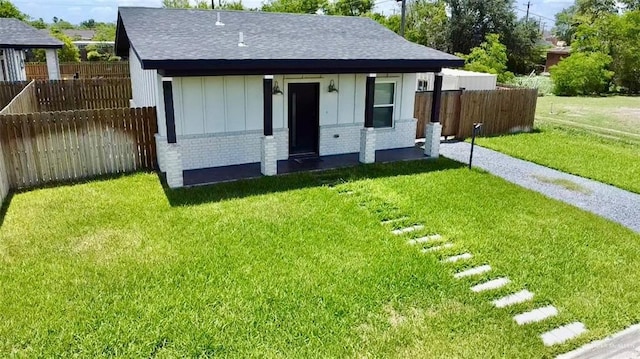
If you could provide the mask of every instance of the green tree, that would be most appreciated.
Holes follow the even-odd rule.
[[[27,16],[18,9],[11,1],[7,0],[0,0],[0,18],[14,18],[18,19],[22,21],[27,21]]]
[[[95,34],[92,40],[97,41],[115,41],[116,29],[116,23],[101,23],[95,26]]]
[[[163,0],[162,2],[162,6],[166,8],[191,8],[191,6],[189,2],[189,0]]]
[[[29,24],[35,28],[40,29],[46,29],[47,27],[47,25],[42,18],[38,18],[40,19],[28,21]]]
[[[526,21],[522,19],[517,21],[511,32],[503,36],[503,41],[508,50],[507,55],[508,59],[507,64],[509,71],[522,74],[528,74],[537,69],[543,66],[545,59],[545,47],[541,41],[541,35],[539,31],[539,24],[535,21]]]
[[[483,42],[488,34],[498,34],[504,39],[514,28],[516,21],[516,15],[513,9],[514,4],[513,0],[446,0],[451,15],[450,19],[449,42],[451,52],[468,53]]]
[[[514,77],[513,73],[507,71],[507,47],[501,43],[499,34],[487,34],[485,42],[481,43],[480,46],[473,48],[468,55],[458,53],[457,55],[465,60],[465,69],[471,71],[484,72],[498,75],[498,82],[504,83],[510,80]]]
[[[370,13],[365,15],[372,19],[396,33],[398,33],[401,25],[401,19],[399,14],[392,15],[386,16],[382,14],[378,13]]]
[[[93,29],[95,28],[97,24],[95,20],[93,19],[89,19],[84,21],[83,20],[80,24],[81,29],[82,28],[89,29]]]
[[[550,69],[551,77],[554,84],[554,94],[561,96],[595,95],[604,93],[608,91],[614,73],[607,69],[612,60],[610,56],[606,54],[598,52],[588,53],[577,52],[564,59]]]
[[[80,62],[80,55],[78,47],[74,44],[71,39],[59,30],[57,29],[51,29],[51,35],[56,38],[63,42],[63,47],[60,49],[58,49],[58,57],[60,62]],[[45,62],[46,60],[45,51],[41,49],[33,51],[37,62]]]
[[[448,35],[449,21],[446,11],[446,4],[444,0],[438,0],[434,1],[426,0],[415,0],[408,3],[405,30],[405,37],[411,41],[429,47],[445,51],[449,50],[449,39]]]
[[[313,14],[320,10],[328,10],[328,0],[271,0],[262,4],[262,11],[272,12],[295,13],[302,13]]]
[[[565,41],[567,45],[570,45],[573,40],[574,35],[576,30],[575,18],[576,12],[576,7],[577,6],[573,5],[569,7],[564,9],[560,12],[555,15],[555,25],[552,31],[556,37],[560,40]]]
[[[332,15],[357,16],[363,15],[371,12],[374,6],[374,0],[336,0],[335,2],[331,3],[327,6],[327,14]]]
[[[624,91],[635,94],[640,93],[640,10],[625,12],[622,16],[617,16],[609,23],[609,47],[612,60],[611,69],[615,72],[614,80],[616,84],[621,87]]]

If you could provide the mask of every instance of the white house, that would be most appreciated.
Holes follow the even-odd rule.
[[[36,48],[45,49],[47,66],[50,79],[58,79],[60,76],[59,64],[57,54],[57,49],[62,48],[64,43],[42,32],[19,20],[11,18],[0,18],[0,81],[26,81],[25,60],[25,54],[24,50],[31,48]]]
[[[276,175],[289,160],[300,162],[308,159],[330,160],[335,155],[354,155],[362,163],[375,162],[378,151],[415,147],[416,121],[413,116],[416,72],[439,73],[443,66],[460,67],[464,62],[452,55],[409,42],[368,18],[238,11],[196,10],[125,7],[119,9],[116,42],[116,54],[130,59],[133,93],[132,106],[157,106],[158,128],[156,139],[160,169],[166,173],[168,186],[175,187],[205,182],[215,182],[217,178],[202,178],[202,170],[226,168],[239,171],[254,169],[265,175]],[[432,139],[425,147],[427,156],[438,156],[440,128],[437,122],[427,127]],[[439,108],[439,101],[434,101],[434,112]],[[222,172],[210,171],[211,176]]]

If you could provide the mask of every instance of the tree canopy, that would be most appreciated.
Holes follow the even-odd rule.
[[[0,18],[15,18],[22,21],[27,21],[28,16],[20,11],[11,1],[7,0],[0,0]]]

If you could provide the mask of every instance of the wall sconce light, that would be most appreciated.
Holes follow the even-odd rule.
[[[272,94],[275,95],[279,94],[282,95],[283,93],[280,89],[277,81],[274,81],[274,85],[272,90]]]
[[[338,89],[335,87],[334,80],[330,80],[330,82],[328,88],[328,92],[338,92]]]

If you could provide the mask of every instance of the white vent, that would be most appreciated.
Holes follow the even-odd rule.
[[[244,39],[243,32],[239,32],[239,39],[238,46],[241,47],[245,47],[248,46],[244,43]]]
[[[217,20],[215,24],[217,26],[224,26],[225,24],[221,22],[221,16],[219,12],[217,14]]]

